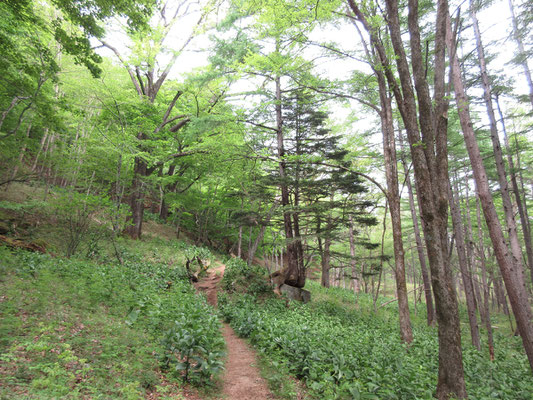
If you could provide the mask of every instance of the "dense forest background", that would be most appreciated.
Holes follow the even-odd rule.
[[[533,203],[533,85],[530,68],[533,6],[528,1],[406,1],[210,0],[206,1],[8,0],[0,3],[0,190],[7,192],[0,205],[6,214],[0,227],[4,243],[18,237],[42,248],[54,241],[39,231],[39,221],[9,219],[10,212],[24,216],[43,210],[64,232],[52,251],[72,259],[83,257],[97,259],[100,242],[110,243],[115,261],[123,266],[127,257],[120,251],[123,237],[143,241],[147,221],[171,227],[177,239],[186,238],[197,248],[203,247],[243,260],[242,270],[255,264],[282,277],[279,283],[303,289],[309,280],[318,280],[323,288],[338,287],[355,296],[366,294],[373,312],[394,303],[400,341],[408,348],[417,342],[415,321],[421,315],[438,340],[438,354],[427,355],[438,362],[437,398],[467,398],[462,350],[466,341],[490,360],[497,358],[497,327],[517,336],[518,370],[533,368],[533,330],[531,304],[533,289],[533,252],[530,214]],[[12,200],[32,187],[39,194],[26,201]],[[394,286],[394,300],[380,299],[388,287]],[[461,343],[461,322],[469,324]]]

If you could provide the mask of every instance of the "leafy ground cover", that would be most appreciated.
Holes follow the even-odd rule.
[[[147,393],[156,393],[161,398],[172,395],[174,399],[180,391],[176,384],[185,381],[204,386],[212,384],[214,376],[221,370],[224,347],[218,318],[203,296],[196,295],[187,278],[187,273],[179,256],[188,245],[178,242],[174,244],[160,239],[141,244],[137,250],[121,247],[122,265],[107,255],[98,256],[98,260],[54,258],[47,255],[9,250],[0,246],[0,398],[10,399],[25,398],[116,398],[131,399],[144,398]],[[145,246],[149,246],[151,251],[141,258]]]
[[[295,376],[303,380],[316,398],[329,399],[432,399],[437,378],[437,357],[438,351],[436,331],[421,325],[414,326],[415,340],[408,349],[401,343],[395,314],[384,312],[378,315],[343,306],[344,297],[354,295],[341,289],[326,290],[311,282],[310,287],[316,300],[308,304],[291,303],[289,309],[281,299],[270,298],[261,300],[248,293],[235,293],[219,296],[220,312],[238,334],[248,338],[265,356]],[[530,399],[533,392],[533,380],[528,369],[528,365],[517,338],[496,335],[496,360],[492,363],[487,356],[464,344],[464,361],[468,392],[471,399]],[[360,295],[361,307],[372,302]]]

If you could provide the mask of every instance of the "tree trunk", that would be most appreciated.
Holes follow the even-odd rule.
[[[480,336],[476,313],[476,309],[474,297],[474,290],[471,276],[468,270],[466,250],[465,249],[465,242],[463,234],[463,229],[459,207],[459,204],[456,197],[454,194],[450,184],[449,189],[449,196],[453,227],[456,239],[455,241],[456,247],[466,300],[472,343],[478,350],[481,350]]]
[[[353,289],[356,294],[360,291],[359,279],[358,279],[356,267],[355,250],[355,242],[353,224],[353,217],[351,214],[349,217],[349,229],[350,251],[351,277],[352,285]]]
[[[6,110],[4,110],[0,116],[0,129],[1,129],[6,118],[9,112],[17,105],[19,101],[23,99],[27,99],[29,97],[23,97],[15,96],[12,100],[10,104]]]
[[[37,171],[36,170],[37,165],[39,157],[41,153],[42,152],[48,137],[49,129],[47,126],[44,130],[44,133],[42,138],[41,139],[40,146],[38,151],[33,162],[31,170],[33,172]]]
[[[518,235],[511,198],[509,192],[509,187],[506,174],[504,161],[497,129],[497,124],[492,101],[491,86],[487,70],[485,57],[477,19],[471,2],[470,12],[473,24],[475,35],[481,76],[481,80],[484,93],[484,98],[490,123],[490,129],[494,155],[498,177],[508,235],[513,261],[518,272],[517,279],[523,278],[522,251]],[[533,352],[533,341],[531,344]]]
[[[127,220],[129,224],[125,229],[125,233],[133,239],[141,239],[142,227],[144,212],[144,183],[142,178],[146,176],[147,166],[146,162],[139,157],[135,157],[134,174],[132,183],[130,203],[131,213]]]
[[[447,43],[450,53],[454,55],[451,60],[452,75],[459,116],[465,142],[472,167],[481,204],[495,253],[505,284],[527,356],[531,367],[533,370],[533,327],[531,323],[531,308],[528,301],[526,289],[524,284],[522,267],[520,259],[516,257],[516,242],[513,238],[513,232],[509,232],[509,236],[513,250],[510,255],[493,201],[485,169],[475,135],[470,117],[468,99],[465,93],[462,78],[460,74],[460,66],[451,37],[451,24],[448,18],[448,28],[449,34]],[[512,214],[506,213],[506,219],[508,223],[512,223]],[[507,187],[502,186],[502,196]],[[497,165],[499,171],[504,165]],[[510,225],[509,230],[514,228]],[[506,208],[504,200],[504,209]]]
[[[242,238],[243,226],[241,225],[239,226],[238,237],[237,256],[239,258],[241,258],[242,252]]]
[[[507,158],[509,169],[512,187],[514,193],[523,233],[526,252],[532,283],[533,281],[533,250],[529,220],[527,209],[522,202],[522,198],[518,184],[515,167],[510,147],[504,118],[499,102],[497,94],[495,100],[499,114],[504,138],[504,142],[507,153]]]
[[[377,28],[370,24],[359,9],[354,0],[348,0],[349,6],[370,34],[371,41],[376,50],[390,89],[392,90],[408,136],[415,174],[415,182],[419,201],[435,299],[439,341],[439,373],[437,387],[437,398],[446,399],[452,396],[462,399],[466,397],[461,345],[460,326],[457,300],[448,259],[447,236],[448,205],[447,186],[448,179],[447,150],[447,110],[448,104],[445,94],[445,51],[446,17],[448,13],[448,5],[446,0],[438,0],[435,41],[434,100],[431,99],[426,75],[418,22],[418,4],[416,0],[409,0],[408,24],[410,36],[411,64],[408,62],[403,43],[397,0],[386,0],[387,12],[387,22],[394,51],[401,89],[389,63],[387,51],[381,41]],[[416,98],[413,88],[410,64],[412,68],[416,92]]]
[[[485,256],[483,241],[483,233],[480,212],[479,198],[476,196],[476,212],[478,231],[478,237],[479,255],[482,277],[483,293],[484,291],[483,304],[484,321],[487,331],[489,353],[491,360],[494,360],[494,349],[493,334],[490,315],[489,300],[489,286],[487,282],[487,276],[486,269],[487,271]]]
[[[512,0],[508,0],[509,5],[512,17],[513,35],[517,45],[519,53],[519,64],[521,64],[524,71],[524,75],[527,81],[529,88],[529,98],[533,111],[533,82],[530,67],[529,69],[527,54],[522,40],[520,36],[517,20],[514,10]]]
[[[17,163],[15,165],[11,175],[10,180],[14,180],[16,177],[20,166],[23,162],[27,147],[27,141],[30,135],[31,128],[33,123],[29,123],[26,132],[25,138],[23,138],[23,141],[21,149],[19,155]],[[6,185],[5,190],[7,191],[10,185],[9,180]]]
[[[433,304],[433,299],[429,274],[427,268],[425,255],[418,222],[418,217],[415,203],[413,190],[407,165],[404,159],[401,160],[404,168],[404,172],[406,176],[405,181],[408,189],[409,201],[415,239],[424,287],[424,291],[426,303],[427,321],[428,326],[434,326],[436,322],[435,316],[435,312]],[[400,145],[403,149],[402,140],[402,135],[400,130]]]
[[[281,196],[281,202],[283,209],[283,215],[285,235],[287,243],[286,247],[287,257],[287,266],[285,283],[291,286],[302,287],[305,285],[305,270],[301,269],[298,260],[298,249],[295,243],[291,213],[288,209],[290,203],[289,190],[285,181],[286,173],[286,168],[284,144],[283,131],[282,104],[281,89],[281,80],[279,76],[275,78],[276,94],[276,105],[275,103],[276,117],[277,149],[278,153]]]
[[[378,70],[378,78],[380,94],[381,112],[381,126],[383,138],[383,146],[387,187],[387,194],[389,205],[392,226],[395,267],[396,291],[398,301],[400,329],[402,340],[406,343],[411,343],[413,339],[408,301],[406,282],[405,259],[402,234],[401,221],[400,196],[399,192],[396,150],[393,122],[391,100],[388,96],[388,92],[383,74]]]
[[[251,246],[248,252],[248,257],[247,261],[248,265],[252,265],[255,254],[259,246],[263,240],[267,227],[274,212],[277,207],[277,203],[273,203],[263,221],[261,221],[260,231],[254,242]],[[243,232],[241,228],[240,233]]]
[[[323,287],[330,288],[330,250],[331,240],[328,236],[324,240],[323,250],[321,257],[321,284]]]

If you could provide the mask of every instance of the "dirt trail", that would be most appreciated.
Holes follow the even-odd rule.
[[[227,345],[227,357],[225,365],[226,369],[222,378],[223,382],[222,398],[225,400],[266,400],[275,398],[268,389],[266,381],[260,376],[258,368],[256,366],[257,362],[255,354],[244,340],[238,337],[233,330],[228,324],[224,323],[222,331]],[[217,306],[217,293],[218,285],[223,275],[225,266],[221,264],[215,268],[208,270],[207,276],[202,279],[195,285],[197,289],[206,292],[208,302],[214,306]]]

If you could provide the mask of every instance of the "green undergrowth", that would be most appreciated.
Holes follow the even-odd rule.
[[[400,341],[396,310],[387,311],[387,306],[377,314],[370,313],[372,300],[360,294],[356,308],[354,294],[342,289],[323,289],[311,283],[314,300],[308,304],[291,302],[288,309],[284,300],[273,298],[260,299],[251,293],[235,293],[219,295],[219,307],[221,315],[227,320],[239,335],[248,338],[271,364],[279,366],[279,371],[286,371],[304,382],[312,396],[319,399],[433,399],[437,380],[438,362],[438,347],[436,330],[414,322],[414,342],[408,348]],[[464,345],[463,353],[468,394],[470,399],[530,399],[533,392],[533,380],[518,338],[495,335],[496,360],[492,363],[486,354],[477,351],[469,345]],[[352,303],[353,307],[345,306],[348,301]]]
[[[226,292],[252,293],[256,295],[267,294],[273,293],[264,268],[254,265],[249,266],[246,261],[239,258],[231,258],[226,261],[226,265],[222,281],[222,287]]]
[[[80,398],[103,399],[144,399],[150,392],[159,398],[180,398],[181,386],[184,380],[201,387],[213,386],[213,380],[222,368],[224,345],[218,318],[203,296],[195,294],[180,257],[172,254],[179,254],[189,245],[153,239],[150,243],[151,252],[142,257],[146,243],[139,242],[138,250],[130,249],[124,243],[120,249],[123,265],[108,255],[98,255],[95,260],[56,258],[38,253],[14,252],[0,246],[0,399],[71,399]]]

